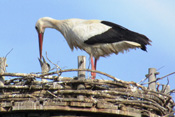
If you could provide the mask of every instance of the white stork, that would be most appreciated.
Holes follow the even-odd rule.
[[[135,49],[136,48],[140,48],[145,51],[146,51],[146,45],[150,45],[151,40],[150,40],[145,36],[141,34],[134,32],[114,23],[106,21],[96,20],[73,19],[59,20],[58,20],[48,17],[43,17],[38,20],[35,27],[37,31],[39,36],[39,40],[40,58],[42,58],[42,53],[43,35],[46,27],[47,28],[53,28],[61,32],[61,33],[65,38],[68,44],[72,51],[75,47],[76,49],[78,48],[83,50],[87,52],[90,56],[91,60],[91,64],[92,70],[96,70],[96,66],[98,58],[102,56],[104,56],[102,57],[108,56],[113,53],[117,54],[120,52],[128,51],[131,48]],[[95,79],[96,75],[96,73],[91,72],[92,78],[93,79]],[[95,62],[93,62],[93,57],[95,58]]]

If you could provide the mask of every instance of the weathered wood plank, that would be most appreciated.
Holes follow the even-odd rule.
[[[93,105],[93,103],[89,103],[81,102],[70,102],[70,106],[77,107],[92,107]]]
[[[78,56],[78,69],[85,69],[86,67],[86,57],[84,56]],[[81,79],[85,79],[85,75],[86,71],[78,71],[78,78]]]
[[[153,82],[151,81],[155,81],[156,79],[156,69],[154,68],[149,68],[149,70],[148,74],[150,74],[148,80],[148,82],[151,82],[153,83],[149,83],[148,85],[148,88],[151,90],[156,91],[156,82]]]
[[[0,57],[0,73],[5,73],[6,67],[6,58]],[[4,86],[4,79],[5,81],[4,77],[5,76],[0,76],[0,86]]]

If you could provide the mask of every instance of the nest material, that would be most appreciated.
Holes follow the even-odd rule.
[[[76,78],[59,78],[55,76],[51,76],[53,80],[44,83],[39,81],[35,80],[35,77],[39,78],[38,74],[23,75],[23,77],[18,74],[15,78],[10,80],[6,80],[5,85],[0,87],[1,91],[4,93],[0,95],[1,108],[7,108],[1,111],[29,110],[41,109],[45,107],[56,108],[60,110],[70,110],[86,112],[107,113],[115,114],[117,109],[122,112],[126,112],[138,113],[147,116],[153,114],[161,116],[166,115],[173,112],[174,103],[171,96],[163,93],[149,90],[145,87],[134,82],[127,82],[120,80],[115,81],[109,80],[98,80],[100,79],[92,80],[89,79],[79,80]],[[37,108],[37,105],[40,105],[40,108]],[[45,108],[46,110],[50,108]],[[40,78],[44,78],[43,76]]]

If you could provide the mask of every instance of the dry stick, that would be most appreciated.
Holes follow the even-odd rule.
[[[51,72],[53,73],[48,73],[43,75],[29,74],[25,74],[13,73],[9,73],[11,74],[7,73],[5,74],[5,73],[2,75],[7,75],[7,74],[13,76],[18,76],[16,75],[21,76],[25,76],[23,75],[32,77],[36,76],[34,77],[40,77],[46,75],[54,74],[56,72]],[[120,80],[120,82],[128,85],[132,84],[133,85],[137,87],[139,87],[143,89],[145,91],[150,91],[148,90],[144,87],[143,86],[133,82],[127,82]],[[64,72],[66,72],[70,71],[70,69],[68,70],[64,70]],[[79,69],[73,69],[76,70],[81,70]],[[90,69],[89,71],[91,71]],[[153,93],[155,93],[154,91]],[[72,69],[71,68],[71,70],[72,70]],[[1,75],[1,74],[0,73],[0,75]],[[166,94],[166,96],[167,96],[167,95]],[[156,97],[157,97],[157,96],[156,95]],[[160,98],[160,97],[159,96],[159,98]],[[162,99],[161,98],[161,100],[162,100]]]
[[[143,82],[149,78],[147,77],[138,82],[138,84],[142,83]]]
[[[60,90],[55,93],[58,94],[56,93],[69,94],[79,94],[92,95],[105,98],[110,98],[114,100],[116,99],[116,96],[114,95],[129,95],[123,92],[113,91],[114,92],[108,91],[97,91],[99,92],[95,91],[91,91],[87,90],[82,91],[68,90]],[[145,95],[146,96],[140,95],[141,96],[137,95],[132,95],[132,94],[128,96],[142,98],[146,100],[147,100],[149,101],[144,101],[145,103],[147,102],[148,104],[152,104],[158,108],[159,109],[155,109],[157,110],[161,109],[162,112],[163,110],[163,112],[167,110],[163,107],[162,107],[154,101],[150,99],[149,98],[149,97]],[[152,103],[149,102],[151,101]],[[125,102],[124,100],[123,102]]]
[[[145,95],[150,96],[150,95],[153,96],[154,96],[154,97],[157,102],[162,104],[163,103],[158,101],[161,100],[165,100],[161,96],[160,98],[160,94],[154,93],[155,92],[152,93],[149,91],[144,92],[138,89],[133,92],[132,87],[124,88],[111,88],[115,86],[116,87],[120,86],[119,87],[123,84],[118,84],[117,82],[112,83],[108,81],[105,81],[101,80],[101,83],[99,79],[97,83],[97,81],[89,80],[77,81],[79,80],[73,80],[71,81],[60,82],[59,84],[64,84],[62,83],[70,84],[83,83],[91,85],[98,85],[96,86],[101,85],[107,85],[109,86],[108,90],[111,92],[122,92],[122,94],[126,92],[128,93],[132,93],[129,96],[141,98]],[[41,87],[35,87],[35,85],[27,86],[28,85],[22,86],[10,85],[12,86],[8,86],[0,87],[2,89],[28,89],[33,90],[31,89],[39,90],[43,88]],[[52,90],[54,90],[63,89],[59,87],[60,88],[56,88],[49,87],[46,89]],[[123,85],[125,85],[124,83]],[[140,96],[142,97],[139,97]]]
[[[107,98],[116,99],[116,97],[120,95],[121,97],[121,95],[131,97],[139,98],[149,101],[153,103],[156,103],[157,102],[161,104],[156,98],[151,98],[151,96],[147,96],[146,94],[141,94],[135,93],[137,94],[131,94],[131,93],[129,94],[124,92],[112,91],[105,90],[103,91],[96,91],[82,90],[84,91],[76,90],[57,90],[59,91],[55,92],[55,94],[61,93],[62,94],[81,94],[88,95],[92,95],[100,97]]]
[[[6,76],[19,77],[31,77],[36,78],[34,77],[39,78],[42,77],[38,74],[33,74],[19,73],[0,73],[0,76]]]
[[[7,57],[11,52],[13,49],[13,48],[6,54],[5,58],[7,58]]]
[[[84,79],[86,80],[75,80],[65,81],[63,82],[67,84],[69,83],[73,84],[71,83],[83,83],[95,85],[109,85],[123,87],[127,87],[130,85],[118,82],[108,81],[110,80],[102,80],[98,79],[94,80],[88,79]]]
[[[163,116],[165,117],[172,117],[170,116],[174,115],[175,111],[169,113],[165,115]]]
[[[47,91],[48,93],[54,97],[58,98],[57,97],[57,96],[49,91],[48,89]]]
[[[65,72],[81,71],[85,71],[94,72],[104,75],[113,79],[116,81],[124,82],[126,81],[123,81],[119,79],[118,79],[115,77],[103,72],[94,70],[86,69],[71,69],[61,70],[60,68],[60,70],[56,72],[52,72],[44,74],[38,75],[40,74],[32,74],[18,73],[0,73],[0,76],[9,76],[24,77],[39,78],[43,77],[44,75],[44,79],[51,79],[53,78],[46,77],[46,76]]]
[[[89,85],[89,87],[93,87],[91,86],[90,85],[97,86],[102,85],[106,85],[110,87],[101,87],[105,89],[103,90],[110,90],[115,91],[115,90],[123,92],[126,91],[124,92],[128,91],[126,92],[132,92],[132,90],[130,89],[126,89],[128,85],[126,85],[121,83],[115,82],[105,81],[101,80],[103,81],[98,80],[98,82],[95,81],[94,83],[92,80],[85,80],[81,81],[77,80],[70,80],[72,81],[57,82],[60,84],[72,84],[83,83],[88,86]],[[6,85],[2,87],[0,87],[0,89],[31,89],[29,90],[34,89],[38,90],[43,89],[42,86],[38,87],[37,85],[37,88],[34,84],[29,86],[27,85],[22,86],[20,85],[21,86],[17,85],[19,86],[15,85]],[[63,86],[62,88],[60,87],[57,88],[49,87],[45,89],[53,90],[56,90],[63,89]],[[41,84],[41,82],[35,82],[36,85]],[[116,87],[123,87],[121,88],[114,88]],[[139,91],[136,91],[141,93],[141,91],[137,89]]]
[[[169,76],[175,74],[175,72],[173,72],[171,73],[166,75],[160,78],[157,78],[156,80],[146,83],[145,83],[142,85],[149,84],[154,82],[158,82],[157,81]]]
[[[175,93],[175,89],[173,89],[167,93],[171,95],[173,93]]]
[[[61,67],[60,67],[56,64],[54,63],[48,58],[47,53],[46,51],[46,57],[49,62],[56,66],[56,68],[57,72],[59,68],[61,71]],[[58,76],[60,76],[59,73]]]
[[[21,78],[10,79],[13,80],[18,80],[23,79],[36,78],[47,79],[54,80],[54,79],[59,77],[55,76],[45,76],[44,74],[42,75],[38,74],[34,74],[20,73],[0,73],[0,76],[5,76],[18,77],[23,77]],[[44,77],[43,78],[43,76],[44,76]]]
[[[147,73],[146,78],[143,79],[139,82],[138,83],[139,85],[142,81],[143,82],[147,79],[148,79],[149,76],[153,74],[151,73],[152,74],[148,74]],[[141,86],[143,84],[142,82]]]
[[[129,85],[133,85],[140,88],[144,90],[147,90],[147,88],[141,85],[134,82],[129,82],[123,81],[112,76],[106,73],[94,70],[86,69],[68,69],[64,70],[61,70],[57,72],[52,72],[40,75],[36,74],[30,74],[16,73],[0,73],[0,76],[12,76],[25,77],[36,78],[40,78],[44,76],[45,79],[52,79],[52,80],[56,78],[58,78],[54,76],[54,78],[50,77],[52,78],[47,77],[47,75],[51,75],[56,74],[59,72],[60,73],[64,72],[79,71],[86,71],[95,72],[109,77],[119,82],[124,83]],[[170,75],[174,74],[175,72],[172,73],[158,79],[161,79]]]
[[[8,86],[10,85],[6,86],[6,85],[2,87],[0,87],[0,89],[29,89],[30,87],[26,85],[24,86],[20,86],[12,85]]]
[[[53,77],[55,78],[49,78],[46,76],[45,75],[57,74],[55,73],[57,72],[51,72],[53,73],[42,74],[44,75],[33,74],[29,74],[15,73],[2,73],[4,74],[0,73],[0,76],[17,76],[21,77],[24,76],[22,77],[33,78],[39,78],[43,76],[45,76],[46,79],[52,79],[52,80],[58,77],[54,76]],[[150,91],[145,88],[147,87],[144,87],[141,85],[134,82],[127,82],[120,80],[119,79],[120,83],[122,83],[126,85],[124,86],[129,85],[133,85],[137,87],[141,88],[145,91]],[[81,69],[69,69],[67,70],[62,70],[62,72],[66,72],[70,71],[74,70],[72,71],[83,70]],[[114,77],[102,72],[98,72],[100,73],[104,73],[103,74],[109,77],[111,77],[116,78]],[[152,92],[154,93],[161,94],[157,92],[156,92]],[[168,95],[162,94],[163,95],[167,96]],[[91,71],[95,71],[93,70],[88,70]],[[87,69],[82,69],[85,70]],[[67,83],[70,81],[66,82]],[[77,82],[79,81],[74,81]],[[21,79],[20,77],[19,79]]]
[[[52,79],[53,81],[56,77],[54,77],[54,79],[52,77],[50,78],[51,77],[46,77],[46,76],[60,73],[67,72],[80,71],[84,71],[95,72],[106,76],[116,81],[130,85],[131,84],[144,90],[146,90],[146,87],[145,87],[141,85],[131,81],[132,82],[121,81],[123,80],[118,79],[115,77],[103,72],[95,70],[85,69],[67,69],[65,70],[61,70],[54,72],[52,72],[44,74],[39,75],[37,74],[29,74],[15,73],[0,73],[0,76],[13,76],[24,77],[37,78]],[[57,78],[59,78],[58,76]]]
[[[138,99],[141,98],[139,99],[143,99],[149,101],[153,103],[160,103],[158,104],[163,105],[163,103],[159,100],[163,100],[159,95],[144,93],[145,92],[135,93],[129,92],[131,93],[125,93],[126,91],[125,92],[111,91],[107,91],[107,93],[115,95],[117,94],[121,95],[125,95],[129,97],[139,98]]]
[[[116,104],[121,103],[128,105],[133,105],[141,107],[145,107],[151,109],[152,109],[163,112],[163,114],[165,110],[166,109],[160,106],[155,103],[153,104],[153,103],[150,103],[146,101],[135,100],[137,101],[129,100],[124,100],[126,101],[121,100],[107,99],[103,99],[109,102],[116,102]],[[24,97],[26,98],[30,95],[24,95],[19,94],[15,95],[16,99],[17,97],[19,98]],[[79,100],[72,98],[70,99],[62,99],[62,101],[79,101]],[[96,96],[97,95],[99,96],[110,97],[106,95],[108,94],[104,94],[96,92]],[[0,100],[4,100],[2,98],[11,98],[14,96],[10,95],[6,96],[8,95],[4,96],[3,96]],[[93,100],[86,100],[88,101],[84,101],[87,102],[93,102]],[[57,97],[57,96],[52,93],[51,94],[52,96]],[[67,91],[70,93],[71,93],[73,92]],[[79,92],[75,92],[73,93],[78,93]],[[153,107],[152,104],[155,105]],[[48,93],[50,94],[49,91]],[[112,97],[114,96],[109,96]],[[79,93],[81,93],[80,91]]]
[[[166,111],[166,109],[165,108],[161,106],[156,103],[151,103],[147,101],[133,100],[127,100],[123,101],[116,101],[115,105],[116,104],[120,104],[131,105],[131,107],[134,106],[138,106],[142,108],[145,107],[151,110],[152,109],[156,110],[157,111],[161,111],[163,114],[164,115]]]
[[[130,100],[116,99],[102,99],[108,102],[110,102],[118,104],[133,104],[134,106],[135,103],[139,103],[140,105],[143,104],[153,105],[159,107],[160,109],[167,110],[165,108],[156,103],[152,103],[148,101],[138,100]]]
[[[164,96],[166,96],[168,98],[172,98],[172,97],[166,94],[158,92],[147,90],[149,89],[144,89],[146,90],[142,91],[138,89],[135,91],[136,92],[141,93],[145,95],[156,96],[154,97],[158,99],[155,99],[160,103],[158,100],[162,100],[164,102],[165,101],[163,97]],[[102,82],[107,85],[108,84],[109,86],[110,82],[108,81],[102,81],[104,80],[100,81],[99,79],[99,82],[88,82],[91,84],[99,85],[97,84],[102,85]],[[115,83],[110,83],[114,86],[121,86],[121,85],[117,83],[119,82],[113,82]],[[130,92],[133,92],[132,89],[132,87],[127,87],[130,89]],[[130,83],[130,84],[137,85],[135,82],[135,84],[131,82]],[[125,89],[125,93],[127,91],[128,93],[129,90]],[[84,83],[88,83],[87,79]],[[122,84],[127,86],[126,87],[128,86],[125,84],[124,83]],[[114,89],[110,87],[110,90]],[[120,91],[118,89],[115,90]],[[67,83],[70,81],[66,82]],[[113,84],[116,83],[118,84]]]
[[[99,93],[96,95],[99,96]],[[103,92],[106,93],[106,92],[107,91]],[[74,90],[73,92],[75,92]],[[106,95],[105,93],[104,95]],[[100,96],[102,96],[101,94]],[[63,93],[63,92],[62,91],[62,93]],[[71,92],[70,91],[70,93],[71,93]],[[81,91],[81,93],[82,93],[82,92]],[[55,97],[55,96],[54,95],[54,97]],[[107,97],[108,97],[108,96],[107,95]],[[134,95],[134,97],[135,97],[135,96]],[[142,97],[141,96],[141,98],[142,98]],[[148,106],[147,105],[147,107],[148,107]],[[159,106],[159,108],[160,108],[160,107]]]
[[[122,80],[118,79],[115,77],[103,72],[95,70],[85,69],[68,69],[64,70],[60,70],[57,72],[53,72],[45,74],[43,74],[43,76],[48,75],[57,74],[58,73],[67,72],[80,71],[84,71],[95,72],[106,76],[111,78],[116,81],[120,81]],[[41,76],[42,76],[42,75],[41,74]]]
[[[9,98],[32,98],[36,99],[36,97],[30,94],[21,94],[9,95],[5,94],[7,95],[2,95],[0,96],[0,100],[4,98],[6,99]]]
[[[162,92],[165,93],[165,91],[167,87],[169,84],[169,78],[167,76],[167,83],[165,87]]]
[[[12,85],[8,86],[10,85],[6,85],[2,87],[0,87],[0,89],[6,89],[13,90],[17,89],[15,90],[19,89],[32,90],[41,90],[44,88],[42,86],[38,86],[32,85],[31,86],[25,85],[23,86],[19,85],[21,86]],[[59,87],[55,88],[51,87],[47,87],[43,89],[48,90],[58,90],[65,89],[63,87]]]

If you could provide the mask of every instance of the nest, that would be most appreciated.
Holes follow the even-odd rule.
[[[10,73],[6,73],[0,74],[1,76],[5,76],[16,77],[12,79],[5,81],[5,85],[0,87],[2,93],[0,96],[1,108],[0,112],[9,112],[21,110],[55,110],[66,111],[66,110],[70,111],[87,112],[94,113],[126,115],[135,114],[135,115],[140,114],[145,116],[149,116],[152,114],[160,116],[168,115],[173,112],[174,103],[171,96],[166,94],[150,90],[145,87],[134,82],[127,82],[111,77],[114,80],[106,80],[94,79],[96,80],[87,79],[69,78],[52,75],[59,73],[57,72],[54,73],[49,73],[44,75],[36,74],[24,74],[16,73],[18,74]],[[39,81],[35,78],[47,79],[51,79],[46,82]]]

